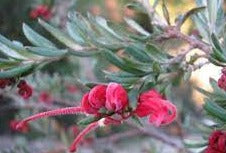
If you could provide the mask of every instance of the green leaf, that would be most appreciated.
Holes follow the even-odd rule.
[[[144,73],[144,72],[134,67],[129,66],[119,57],[110,51],[108,50],[103,50],[103,54],[106,59],[111,63],[121,69],[127,72],[132,73],[138,74],[140,73]]]
[[[91,123],[98,121],[100,118],[101,117],[92,116],[91,117],[87,117],[84,119],[83,119],[76,124],[80,125],[84,125],[82,126],[87,125]]]
[[[218,51],[222,53],[223,51],[223,50],[219,41],[217,37],[213,32],[211,35],[212,41],[215,47]]]
[[[170,18],[169,13],[165,0],[163,0],[162,7],[162,11],[165,18],[169,26],[170,24],[171,26],[170,22]]]
[[[190,148],[199,148],[204,147],[208,145],[208,142],[206,141],[199,141],[201,140],[197,141],[198,140],[194,141],[196,140],[191,140],[185,139],[187,140],[184,140],[185,147]]]
[[[24,49],[23,46],[19,45],[16,44],[6,38],[0,34],[0,42],[1,42],[10,48],[14,50],[23,50]]]
[[[127,24],[132,28],[141,34],[145,36],[150,36],[150,33],[148,32],[143,28],[136,22],[133,20],[128,18],[124,18]]]
[[[27,65],[22,65],[17,67],[6,70],[0,72],[0,79],[9,78],[22,76],[26,74],[32,70],[33,70],[35,65],[33,64],[25,64]]]
[[[33,45],[41,47],[56,48],[54,44],[50,41],[44,37],[39,34],[31,28],[26,24],[24,22],[23,27],[23,31],[26,37]]]
[[[226,63],[226,56],[225,58],[224,54],[214,47],[212,49],[213,53],[211,55],[213,58],[221,62]]]
[[[106,75],[106,78],[111,81],[121,83],[127,83],[132,84],[136,82],[138,79],[139,81],[139,77],[131,77],[127,78],[123,77],[118,77],[110,75]]]
[[[201,11],[202,11],[207,7],[203,6],[201,7],[199,7],[193,8],[180,17],[177,21],[177,26],[180,27],[183,25],[183,24],[189,17],[198,13]]]
[[[130,90],[128,95],[129,97],[130,106],[134,109],[137,107],[138,100],[140,92],[139,93],[140,90],[136,87],[134,87],[134,88]]]
[[[76,51],[81,50],[84,48],[78,44],[71,38],[66,34],[58,29],[52,26],[44,21],[40,19],[39,20],[40,25],[41,25],[53,36],[59,41],[64,44],[68,47],[71,48],[71,49]]]
[[[211,26],[210,28],[211,32],[214,32],[215,28],[216,28],[215,25],[217,17],[218,5],[218,0],[207,0],[207,5],[209,18],[210,26]]]
[[[41,56],[50,57],[58,57],[63,56],[69,51],[65,50],[61,50],[53,48],[37,47],[26,47],[29,51],[33,53]]]
[[[213,94],[212,93],[207,91],[203,89],[198,87],[194,87],[194,88],[204,95],[208,97],[211,97]]]
[[[131,44],[133,45],[128,45],[130,46],[126,47],[124,51],[131,55],[132,56],[136,59],[141,62],[150,62],[151,60],[151,59],[147,53],[143,50],[144,48],[136,44]]]
[[[146,13],[145,9],[142,5],[141,3],[136,2],[132,2],[128,4],[127,3],[126,7],[133,10],[138,11],[136,12]]]
[[[143,125],[139,118],[137,116],[133,115],[131,118],[132,120],[135,124],[140,126],[143,127]]]
[[[17,65],[20,63],[17,61],[9,60],[0,58],[0,69],[4,69],[9,68],[13,66]]]
[[[208,100],[208,101],[205,102],[204,106],[203,106],[206,111],[212,116],[219,119],[220,120],[224,122],[226,122],[226,110],[221,107],[214,102],[212,102]]]
[[[167,54],[163,52],[154,45],[149,43],[149,44],[146,45],[146,49],[149,54],[149,55],[154,61],[162,63],[162,62],[166,62],[168,59],[167,55],[165,55]]]
[[[25,60],[28,59],[17,52],[17,51],[11,48],[4,44],[5,43],[0,42],[0,52],[1,52],[7,56],[15,59],[21,60]]]
[[[113,36],[119,40],[124,41],[124,40],[121,36],[114,32],[114,30],[113,30],[108,26],[107,21],[103,18],[98,16],[94,19],[96,19],[96,21],[98,24],[99,25],[103,28]]]
[[[67,22],[67,25],[66,25],[68,33],[77,43],[82,44],[86,44],[85,40],[83,39],[84,35],[75,23],[69,22]]]
[[[127,66],[133,67],[143,71],[143,72],[147,72],[144,74],[150,73],[154,72],[153,71],[151,63],[150,64],[144,63],[139,62],[127,57],[122,57],[123,62],[124,61]]]

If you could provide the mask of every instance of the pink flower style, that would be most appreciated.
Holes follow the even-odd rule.
[[[138,105],[135,111],[135,115],[136,114],[140,117],[144,117],[149,116],[149,122],[153,124],[153,125],[157,127],[161,125],[165,125],[169,124],[175,120],[177,112],[176,106],[171,103],[170,101],[163,99],[162,95],[155,90],[150,90],[141,94],[138,101]]]
[[[122,116],[129,106],[129,102],[128,95],[126,91],[120,84],[116,83],[110,83],[107,85],[98,85],[94,87],[87,93],[83,97],[81,101],[81,105],[77,107],[70,107],[58,109],[40,113],[29,117],[23,120],[17,124],[17,129],[20,129],[27,125],[28,122],[32,121],[46,117],[61,115],[72,114],[76,114],[80,113],[93,115],[100,118],[99,120],[91,123],[84,129],[81,131],[72,143],[70,147],[70,151],[73,152],[77,150],[77,146],[83,139],[85,135],[94,130],[100,126],[109,125],[113,124],[117,125],[121,124],[123,120],[128,118],[116,119],[112,117],[114,114],[118,114]],[[176,115],[176,110],[175,106],[166,100],[163,100],[160,94],[153,92],[148,92],[140,96],[139,101],[138,107],[135,112],[131,111],[130,113],[131,115],[135,113],[140,117],[151,115],[151,122],[157,125],[162,124],[168,124],[174,120]],[[107,110],[106,114],[101,113],[100,109],[103,109]],[[153,100],[153,98],[159,100],[155,102]],[[156,106],[150,106],[149,102],[151,102],[151,105],[158,105]],[[141,107],[149,106],[145,109]],[[141,113],[144,109],[145,113]],[[153,93],[150,95],[148,94]],[[156,95],[153,97],[151,96]]]

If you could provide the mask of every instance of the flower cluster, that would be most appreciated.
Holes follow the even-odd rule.
[[[224,69],[226,68],[222,69],[222,74],[220,78],[218,80],[218,86],[222,89],[226,91],[226,69]]]
[[[13,78],[11,79],[0,79],[0,88],[3,89],[7,87],[7,86],[11,86],[15,81]]]
[[[22,80],[21,80],[17,86],[18,88],[18,94],[26,100],[27,99],[31,97],[32,95],[33,90],[31,86],[26,83],[26,81]]]
[[[22,80],[20,81],[19,82],[17,86],[18,88],[18,94],[25,99],[27,99],[32,96],[32,94],[33,90],[31,86],[26,83],[26,81]],[[16,83],[16,80],[13,78],[9,78],[11,79],[0,79],[0,88],[3,89]]]
[[[29,117],[23,120],[17,125],[17,129],[20,129],[27,125],[28,122],[36,120],[41,118],[53,116],[71,114],[75,114],[80,113],[93,115],[97,119],[88,125],[84,130],[80,132],[71,145],[70,150],[72,152],[76,151],[78,145],[86,134],[100,126],[113,124],[117,125],[122,123],[122,121],[128,119],[130,116],[135,115],[140,116],[138,117],[150,116],[150,122],[157,126],[171,123],[176,117],[176,108],[173,104],[166,100],[155,90],[151,90],[141,94],[138,100],[138,107],[134,110],[128,108],[130,108],[129,104],[129,100],[127,92],[123,87],[123,86],[117,83],[110,83],[107,85],[97,85],[84,95],[81,101],[81,105],[78,107],[70,107],[58,109],[40,113]],[[117,118],[114,117],[117,116]]]
[[[52,14],[48,6],[46,5],[39,5],[37,6],[33,9],[31,10],[30,14],[30,18],[35,19],[39,17],[43,17],[45,20],[49,20],[52,16]]]
[[[136,114],[140,117],[150,116],[149,118],[149,122],[156,126],[165,125],[171,123],[176,117],[177,110],[175,106],[170,102],[169,101],[164,99],[156,90],[151,90],[141,94],[138,101],[138,105],[135,111]]]
[[[226,153],[226,132],[220,131],[215,131],[210,135],[209,140],[209,144],[206,150],[205,149],[205,153]]]

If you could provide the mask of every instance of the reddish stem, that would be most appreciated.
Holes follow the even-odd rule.
[[[93,130],[95,130],[99,125],[98,121],[96,122],[94,122],[90,124],[77,136],[73,142],[70,147],[70,152],[75,152],[77,148],[77,146],[81,141],[84,137],[84,136]]]
[[[63,108],[49,111],[36,114],[25,119],[18,123],[18,126],[17,124],[16,129],[20,129],[24,127],[28,122],[32,121],[46,117],[61,115],[75,114],[79,113],[84,112],[83,108],[81,107],[65,107],[67,108]]]

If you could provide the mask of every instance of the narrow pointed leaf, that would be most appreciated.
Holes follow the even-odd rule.
[[[34,64],[25,64],[27,65],[22,65],[17,67],[6,70],[0,72],[0,79],[7,78],[17,77],[22,76],[28,73],[29,71],[33,70],[34,66]]]
[[[11,57],[12,58],[20,60],[23,60],[28,59],[17,52],[17,51],[9,47],[1,42],[0,43],[0,52],[1,52],[7,56]]]
[[[39,18],[39,23],[53,36],[59,41],[64,44],[68,47],[76,51],[78,50],[82,50],[84,48],[78,44],[71,38],[66,34],[58,29],[49,24],[44,21],[40,19]]]
[[[138,23],[131,19],[127,18],[125,18],[126,23],[132,28],[141,34],[146,36],[150,36],[150,33],[148,32],[139,25]]]
[[[55,45],[50,41],[39,34],[31,28],[26,24],[24,22],[23,27],[23,31],[26,37],[33,45],[41,47],[55,48]]]
[[[168,59],[167,55],[165,55],[167,54],[163,52],[154,45],[149,43],[149,44],[146,45],[146,49],[149,54],[149,55],[154,61],[159,62],[166,62]]]
[[[41,56],[50,57],[57,57],[64,56],[67,52],[68,51],[64,49],[64,50],[55,49],[53,48],[37,47],[27,47],[28,50],[33,53]]]

